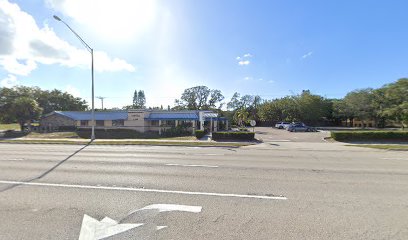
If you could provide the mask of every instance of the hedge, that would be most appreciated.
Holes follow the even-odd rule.
[[[341,141],[354,141],[369,140],[373,141],[378,140],[391,140],[408,141],[408,131],[333,131],[332,133],[331,131],[331,136],[334,140]]]
[[[213,132],[212,135],[212,139],[215,140],[250,140],[248,141],[254,140],[255,133],[253,132]]]
[[[76,131],[77,129],[77,127],[75,126],[59,126],[57,130],[60,131]]]
[[[98,139],[122,139],[143,138],[156,138],[160,137],[158,134],[154,133],[148,133],[150,132],[143,133],[130,129],[95,129],[95,137]],[[91,134],[91,129],[78,129],[76,132],[79,137],[84,138],[90,138]]]
[[[200,139],[206,135],[204,134],[206,134],[204,130],[196,130],[195,133],[196,138],[199,139]]]

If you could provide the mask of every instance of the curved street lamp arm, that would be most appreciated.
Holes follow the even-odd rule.
[[[61,22],[68,27],[68,28],[81,42],[87,49],[90,52],[94,51],[93,50],[77,33],[64,21],[60,18],[58,16],[54,15],[54,17],[56,20]]]

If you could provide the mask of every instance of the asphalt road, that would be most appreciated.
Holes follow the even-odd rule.
[[[404,152],[386,151],[344,146],[340,144],[323,142],[317,133],[293,133],[293,139],[270,139],[263,144],[241,148],[162,147],[154,146],[89,146],[65,145],[0,144],[0,239],[80,239],[92,239],[86,234],[96,229],[100,237],[108,239],[408,239],[408,154]],[[271,132],[263,134],[268,138]]]

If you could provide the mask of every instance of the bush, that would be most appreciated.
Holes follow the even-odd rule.
[[[161,136],[166,137],[174,137],[187,136],[191,136],[191,134],[187,129],[185,126],[182,126],[178,125],[180,126],[170,128],[163,131]]]
[[[196,138],[199,139],[200,139],[206,135],[204,134],[206,134],[204,130],[196,130],[195,133]]]
[[[254,140],[255,133],[253,132],[213,132],[212,135],[212,139],[215,140],[245,140],[249,141]]]
[[[335,132],[331,132],[331,137],[336,140],[339,141],[357,141],[368,140],[372,141],[379,140],[391,140],[408,141],[408,132],[404,131],[340,131],[333,131]]]

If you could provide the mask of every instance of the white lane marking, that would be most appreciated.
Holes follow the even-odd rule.
[[[156,226],[156,229],[157,231],[168,227],[169,226]]]
[[[389,160],[407,160],[404,158],[382,158],[380,159]]]
[[[276,139],[278,140],[273,139],[273,137],[267,137],[271,140],[269,141],[278,142],[291,142],[291,140],[282,140]]]
[[[253,195],[237,194],[221,193],[201,192],[185,191],[171,190],[149,189],[140,188],[118,187],[99,186],[85,185],[64,184],[48,183],[25,182],[15,181],[0,180],[0,183],[6,184],[19,185],[39,186],[48,187],[63,187],[68,188],[91,189],[113,190],[122,191],[145,192],[164,193],[173,194],[190,195],[207,196],[220,197],[243,198],[261,199],[272,200],[287,200],[287,198],[283,196],[271,196]]]
[[[199,154],[201,153],[193,154],[195,153],[191,154],[186,153],[186,155],[201,156],[224,156],[224,154],[207,153],[203,153]]]
[[[217,168],[220,166],[210,165],[202,165],[186,164],[164,164],[167,166],[174,166],[189,167],[198,167],[213,168]]]
[[[97,240],[109,237],[129,230],[143,225],[145,224],[120,224],[116,221],[110,218],[106,217],[100,221],[97,220],[85,214],[82,223],[80,233],[79,240]]]
[[[26,159],[23,158],[13,158],[9,159],[0,159],[0,161],[22,161]]]

